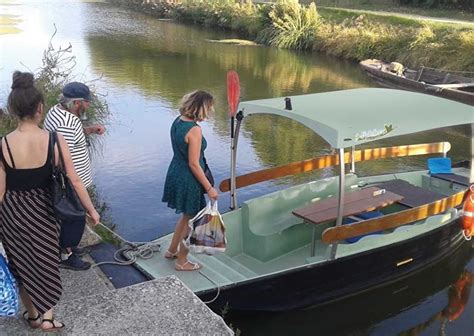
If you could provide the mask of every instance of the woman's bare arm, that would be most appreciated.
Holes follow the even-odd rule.
[[[216,199],[218,195],[217,191],[213,188],[205,175],[203,170],[199,163],[201,148],[202,134],[201,127],[195,126],[186,134],[185,140],[188,144],[188,163],[191,170],[193,174],[208,194],[211,199]]]

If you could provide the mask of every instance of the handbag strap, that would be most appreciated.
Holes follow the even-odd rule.
[[[64,170],[65,168],[64,160],[63,156],[59,142],[57,138],[57,132],[53,131],[52,133],[51,131],[50,142],[50,147],[52,151],[51,160],[52,167],[56,167],[54,146],[57,145],[58,149],[59,157],[60,161],[58,166],[61,166]]]
[[[9,153],[10,159],[12,164],[12,168],[16,168],[12,154],[7,138],[7,136],[4,137],[8,153]]]
[[[55,164],[55,152],[54,148],[56,140],[54,134],[56,132],[50,132],[49,143],[49,150],[51,153],[51,166],[54,170]]]

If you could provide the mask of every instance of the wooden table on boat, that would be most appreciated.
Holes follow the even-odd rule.
[[[344,194],[343,216],[351,216],[363,212],[370,211],[390,205],[403,199],[403,196],[397,194],[377,187],[370,187],[348,192]],[[330,197],[313,203],[305,207],[293,211],[292,213],[306,222],[317,225],[326,222],[337,219],[338,209],[338,197]],[[316,239],[315,234],[316,228],[314,226],[311,249],[311,258],[315,253],[315,243]]]

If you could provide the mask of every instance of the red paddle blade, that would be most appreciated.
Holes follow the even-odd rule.
[[[234,117],[237,111],[237,107],[239,102],[240,94],[240,83],[238,75],[236,71],[230,70],[232,71],[228,71],[227,76],[227,96],[229,107],[229,113],[230,117]]]

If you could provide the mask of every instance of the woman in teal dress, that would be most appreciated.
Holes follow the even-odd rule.
[[[188,235],[188,223],[206,204],[203,193],[207,193],[210,199],[217,199],[218,194],[204,174],[204,154],[207,144],[198,123],[206,119],[213,110],[214,100],[211,94],[204,91],[195,91],[184,96],[180,110],[180,116],[176,118],[171,127],[170,133],[172,146],[174,154],[167,173],[162,201],[167,203],[168,207],[175,209],[176,213],[183,213],[177,223],[170,246],[165,253],[165,258],[176,259],[175,269],[179,271],[191,271],[200,269],[201,265],[191,262],[186,258],[189,252],[183,243],[183,239]]]

